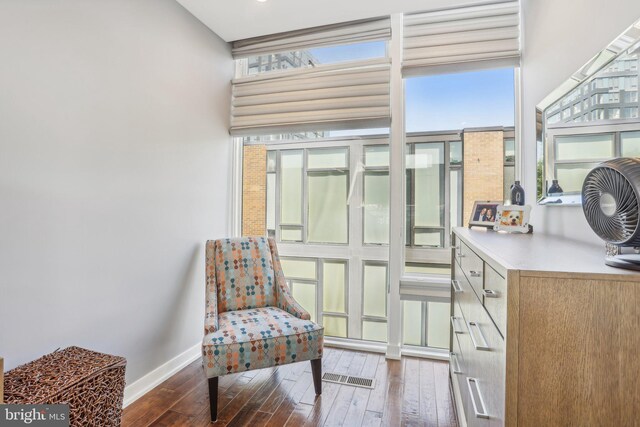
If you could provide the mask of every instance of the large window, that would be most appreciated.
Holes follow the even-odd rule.
[[[264,200],[265,205],[261,210],[259,204],[252,204],[250,214],[243,216],[248,223],[258,223],[264,215],[265,230],[253,229],[258,234],[267,233],[278,241],[284,271],[295,298],[310,312],[315,320],[325,326],[325,334],[330,337],[359,339],[382,342],[387,341],[388,246],[389,232],[389,148],[386,136],[379,136],[375,138],[313,139],[300,143],[295,141],[281,142],[277,140],[262,145],[252,138],[245,141],[245,198],[258,179],[257,174],[264,173],[264,199],[257,195],[256,200]]]
[[[238,58],[234,83],[232,135],[243,135],[242,234],[265,234],[277,240],[285,275],[295,297],[325,329],[325,335],[334,339],[353,339],[384,343],[391,336],[394,345],[447,349],[449,338],[449,288],[451,228],[466,225],[466,211],[476,198],[502,200],[515,177],[514,94],[514,68],[408,78],[429,67],[427,62],[415,69],[403,63],[405,98],[397,90],[403,83],[394,63],[398,49],[418,56],[422,38],[394,39],[389,25],[398,25],[397,17],[372,24],[373,33],[359,34],[353,29],[345,30],[346,37],[325,37],[336,28],[327,28],[322,39],[315,33],[294,32],[289,40],[286,36],[234,43],[234,54]],[[390,148],[390,119],[393,108],[404,108],[406,135],[397,135],[399,126],[393,122],[393,157]],[[402,254],[399,296],[396,282],[389,282],[390,273],[397,277],[399,265],[389,265],[389,251]],[[400,194],[406,203],[390,204]],[[401,232],[405,247],[389,247],[399,245]],[[583,110],[582,102],[570,109]]]

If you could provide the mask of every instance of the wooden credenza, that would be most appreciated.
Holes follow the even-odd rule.
[[[457,228],[454,232],[452,256],[451,317],[450,373],[460,424],[470,426],[640,426],[640,273],[604,266],[604,246],[584,244],[542,234],[512,235],[480,230]]]

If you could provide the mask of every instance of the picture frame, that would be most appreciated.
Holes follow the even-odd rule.
[[[498,212],[494,228],[495,231],[503,231],[513,233],[529,233],[531,230],[529,223],[530,218],[531,206],[529,205],[522,206],[518,205],[500,205],[498,208]]]
[[[471,216],[469,220],[469,227],[477,226],[480,227],[493,228],[495,224],[495,219],[497,216],[497,209],[503,203],[500,201],[475,201],[471,212]]]

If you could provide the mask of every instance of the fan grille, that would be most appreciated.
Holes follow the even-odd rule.
[[[620,171],[618,167],[634,166],[637,171],[638,164],[634,161],[632,165],[625,161],[637,159],[616,159],[616,161],[606,162],[592,170],[586,177],[583,187],[583,209],[588,222],[595,232],[604,240],[614,244],[625,245],[633,245],[638,244],[639,206],[637,191],[625,176],[624,170]]]

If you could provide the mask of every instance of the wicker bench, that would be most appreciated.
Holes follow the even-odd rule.
[[[70,404],[70,425],[79,427],[92,426],[120,426],[121,421],[126,362],[124,358],[95,352],[77,347],[70,347],[63,350],[54,352],[34,361],[18,367],[5,373],[4,398],[6,404]]]

